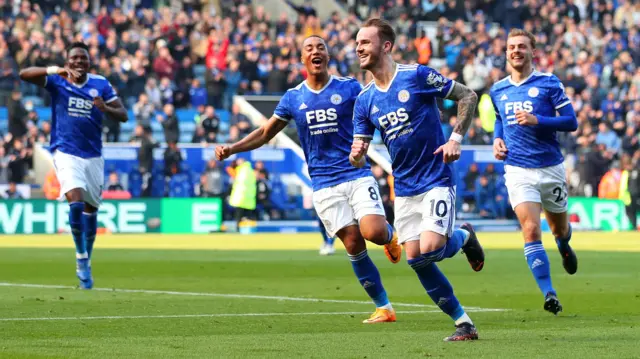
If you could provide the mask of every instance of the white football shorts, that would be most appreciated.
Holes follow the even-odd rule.
[[[568,211],[568,196],[565,169],[563,164],[559,164],[554,166],[541,168],[527,168],[505,165],[505,181],[512,208],[515,209],[520,204],[524,202],[533,202],[542,204],[543,209],[553,213],[562,213]]]
[[[313,201],[317,214],[324,225],[328,235],[332,237],[343,228],[352,225],[358,224],[359,220],[367,215],[380,215],[385,216],[385,213],[380,194],[377,182],[372,176],[368,176],[334,186],[321,189],[313,193]]]
[[[61,187],[61,198],[64,198],[65,194],[73,189],[78,188],[82,189],[84,201],[98,209],[102,201],[102,194],[104,183],[104,159],[101,157],[89,158],[87,159],[75,156],[56,150],[53,156],[54,165],[57,177]]]
[[[435,187],[424,193],[418,195],[406,197],[400,197],[396,196],[395,203],[395,226],[397,230],[399,243],[403,243],[411,241],[419,240],[421,232],[430,231],[449,237],[452,235],[454,229],[456,213],[455,212],[455,206],[456,186],[451,187]]]

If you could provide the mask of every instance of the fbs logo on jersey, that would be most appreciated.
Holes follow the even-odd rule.
[[[507,124],[510,125],[517,124],[517,120],[515,120],[515,113],[519,111],[525,111],[529,113],[533,112],[533,105],[532,101],[515,101],[513,102],[509,102],[505,103],[505,115],[507,120]]]
[[[68,103],[68,111],[70,116],[79,117],[87,117],[91,115],[91,111],[93,107],[93,101],[75,97],[70,97]]]
[[[514,102],[509,102],[505,103],[505,115],[510,115],[508,114],[514,113],[514,114],[518,111],[523,111],[523,110],[530,113],[533,111],[533,106],[532,101],[516,101]]]
[[[381,127],[385,130],[390,127],[394,127],[399,124],[403,124],[409,120],[409,116],[405,108],[399,108],[398,110],[390,112],[378,118],[378,121]],[[391,131],[386,131],[389,132]]]
[[[337,121],[337,113],[335,108],[330,108],[326,110],[322,109],[307,111],[305,114],[308,124],[312,124],[312,121],[318,122],[331,121]]]

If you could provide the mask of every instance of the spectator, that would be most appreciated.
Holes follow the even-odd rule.
[[[609,125],[605,122],[601,122],[598,127],[599,131],[596,137],[596,143],[601,144],[605,146],[605,150],[613,155],[617,153],[620,149],[621,144],[620,138],[611,130]]]
[[[4,146],[0,138],[0,183],[6,183],[8,180],[9,175],[8,172],[9,171],[8,167],[10,160],[9,156],[6,156],[6,151]]]
[[[271,214],[273,207],[271,200],[271,185],[266,176],[265,172],[260,170],[255,170],[256,176],[257,177],[256,184],[256,190],[257,196],[256,200],[257,204],[256,208],[258,212],[257,214],[257,218],[263,220],[270,220]]]
[[[109,179],[107,185],[107,191],[124,191],[124,189],[121,183],[117,172],[113,171],[109,174]]]
[[[208,163],[206,168],[202,175],[201,180],[201,193],[206,193],[210,197],[222,197],[225,192],[225,174],[223,170],[218,166],[218,162],[214,159],[210,159]],[[202,177],[205,179],[203,183]]]
[[[18,192],[17,187],[15,182],[9,182],[9,188],[5,191],[4,198],[7,199],[23,199],[23,196]]]
[[[178,65],[171,55],[169,49],[166,47],[161,47],[158,51],[158,57],[156,57],[153,63],[153,69],[159,78],[163,78],[165,77],[171,80],[173,80],[176,72],[178,68]]]
[[[22,95],[20,91],[13,91],[7,105],[9,124],[9,132],[15,138],[21,137],[27,133],[27,128],[26,124],[27,118],[28,113],[21,101],[22,99]]]
[[[215,111],[214,106],[207,106],[204,114],[201,119],[201,125],[204,130],[204,135],[207,143],[216,143],[216,137],[218,133],[220,124],[220,120]]]
[[[195,108],[206,105],[207,101],[207,93],[206,89],[201,87],[199,79],[193,79],[192,82],[191,87],[189,91],[190,101],[191,106]]]
[[[137,124],[146,127],[150,128],[151,122],[151,118],[155,110],[153,104],[149,102],[148,96],[145,92],[139,95],[139,99],[137,103],[133,107],[133,113],[136,119]]]
[[[247,116],[240,112],[240,106],[237,104],[233,104],[231,116],[230,121],[230,125],[237,127],[240,136],[243,137],[249,134],[253,129],[253,128],[249,119]]]
[[[622,141],[622,146],[621,144],[622,152],[625,154],[632,156],[640,147],[639,141],[640,137],[640,133],[638,133],[634,127],[627,127],[625,135]]]
[[[174,175],[181,172],[181,164],[183,159],[180,150],[177,146],[177,142],[173,141],[172,142],[168,142],[168,146],[164,153],[164,163],[165,167],[164,172],[166,179],[170,179]]]
[[[180,131],[178,123],[178,119],[175,113],[174,105],[170,104],[166,104],[163,108],[163,113],[156,116],[158,120],[162,126],[164,131],[165,139],[166,143],[174,142],[178,142],[180,138]]]
[[[23,183],[27,168],[27,149],[25,148],[21,138],[13,138],[13,145],[12,149],[8,152],[9,161],[8,165],[9,173],[9,182]]]
[[[213,68],[207,71],[205,76],[207,89],[208,103],[216,108],[222,108],[222,97],[225,90],[226,85],[226,81],[223,76],[223,72],[220,71],[217,67],[213,67]]]
[[[486,218],[494,218],[497,216],[496,209],[495,195],[494,191],[489,182],[486,176],[482,175],[478,179],[478,184],[475,189],[475,205],[476,211],[481,217]]]
[[[464,177],[465,189],[468,191],[475,191],[476,187],[476,181],[480,174],[478,169],[478,165],[474,162],[469,168],[468,172],[466,173]]]

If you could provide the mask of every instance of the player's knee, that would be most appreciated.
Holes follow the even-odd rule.
[[[382,243],[386,242],[388,235],[388,231],[385,225],[379,225],[377,226],[369,226],[360,228],[361,233],[364,238],[372,242],[377,243],[382,242]]]
[[[366,244],[365,246],[364,240],[355,226],[351,226],[339,231],[338,235],[343,243],[348,254],[357,254],[361,252],[366,249]]]
[[[569,227],[568,223],[564,223],[562,224],[550,225],[552,233],[556,238],[564,238],[568,237],[569,233]]]
[[[541,232],[540,224],[535,221],[526,221],[522,226],[522,231],[526,242],[528,242],[540,240]]]

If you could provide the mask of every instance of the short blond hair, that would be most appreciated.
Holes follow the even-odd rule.
[[[524,36],[528,38],[530,40],[532,48],[535,49],[536,47],[536,40],[534,35],[530,32],[526,30],[518,28],[514,28],[512,29],[511,29],[508,35],[508,39],[509,38],[520,36]]]

